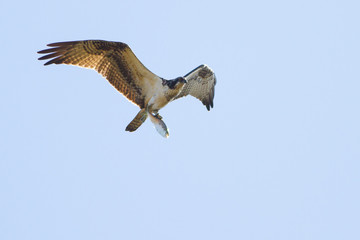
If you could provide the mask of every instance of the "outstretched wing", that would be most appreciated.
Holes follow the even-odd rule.
[[[141,108],[144,108],[146,95],[150,88],[162,80],[146,68],[137,58],[127,44],[119,42],[113,42],[98,40],[86,40],[84,41],[79,41],[52,43],[46,46],[52,47],[38,52],[39,54],[48,54],[38,59],[40,60],[51,59],[44,65],[55,64],[68,64],[93,69],[101,74],[121,93],[131,101]]]
[[[205,105],[208,111],[213,107],[213,102],[215,91],[216,78],[214,72],[206,65],[201,65],[196,68],[189,73],[184,76],[184,77],[187,82],[182,90],[179,94],[175,99],[189,95],[189,94],[194,97],[198,99]]]

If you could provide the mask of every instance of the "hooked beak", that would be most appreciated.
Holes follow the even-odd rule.
[[[181,77],[179,81],[179,82],[183,83],[187,83],[188,82],[184,79],[186,78]]]

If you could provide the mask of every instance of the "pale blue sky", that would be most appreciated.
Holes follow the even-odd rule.
[[[298,239],[360,239],[360,129],[359,124],[360,58],[359,1],[353,1],[157,1],[1,1],[0,6],[1,45],[0,130],[0,240],[77,239],[175,240],[255,239],[293,240]],[[83,39],[100,39],[126,42],[146,66],[161,77],[174,78],[185,74],[202,63],[208,64],[216,73],[218,81],[213,109],[209,112],[198,100],[188,97],[170,104],[160,112],[170,130],[170,139],[163,139],[148,120],[137,132],[130,133],[123,131],[139,110],[131,104],[94,71],[68,66],[43,66],[36,53],[52,42]]]

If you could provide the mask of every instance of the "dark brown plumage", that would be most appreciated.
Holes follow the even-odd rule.
[[[139,83],[139,79],[149,75],[153,78],[157,77],[141,64],[127,44],[119,42],[113,42],[97,40],[89,40],[87,41],[81,41],[63,42],[48,44],[51,48],[40,51],[38,53],[47,55],[39,58],[39,60],[52,59],[45,63],[45,65],[56,64],[67,64],[76,65],[82,67],[94,69],[104,76],[114,87],[131,101],[138,105],[140,108],[144,108],[144,96],[141,91],[141,83]],[[138,76],[140,78],[134,78],[134,76]]]

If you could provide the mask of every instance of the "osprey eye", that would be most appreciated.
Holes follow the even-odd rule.
[[[181,77],[178,77],[176,80],[181,83],[186,83],[186,82],[185,78]]]

